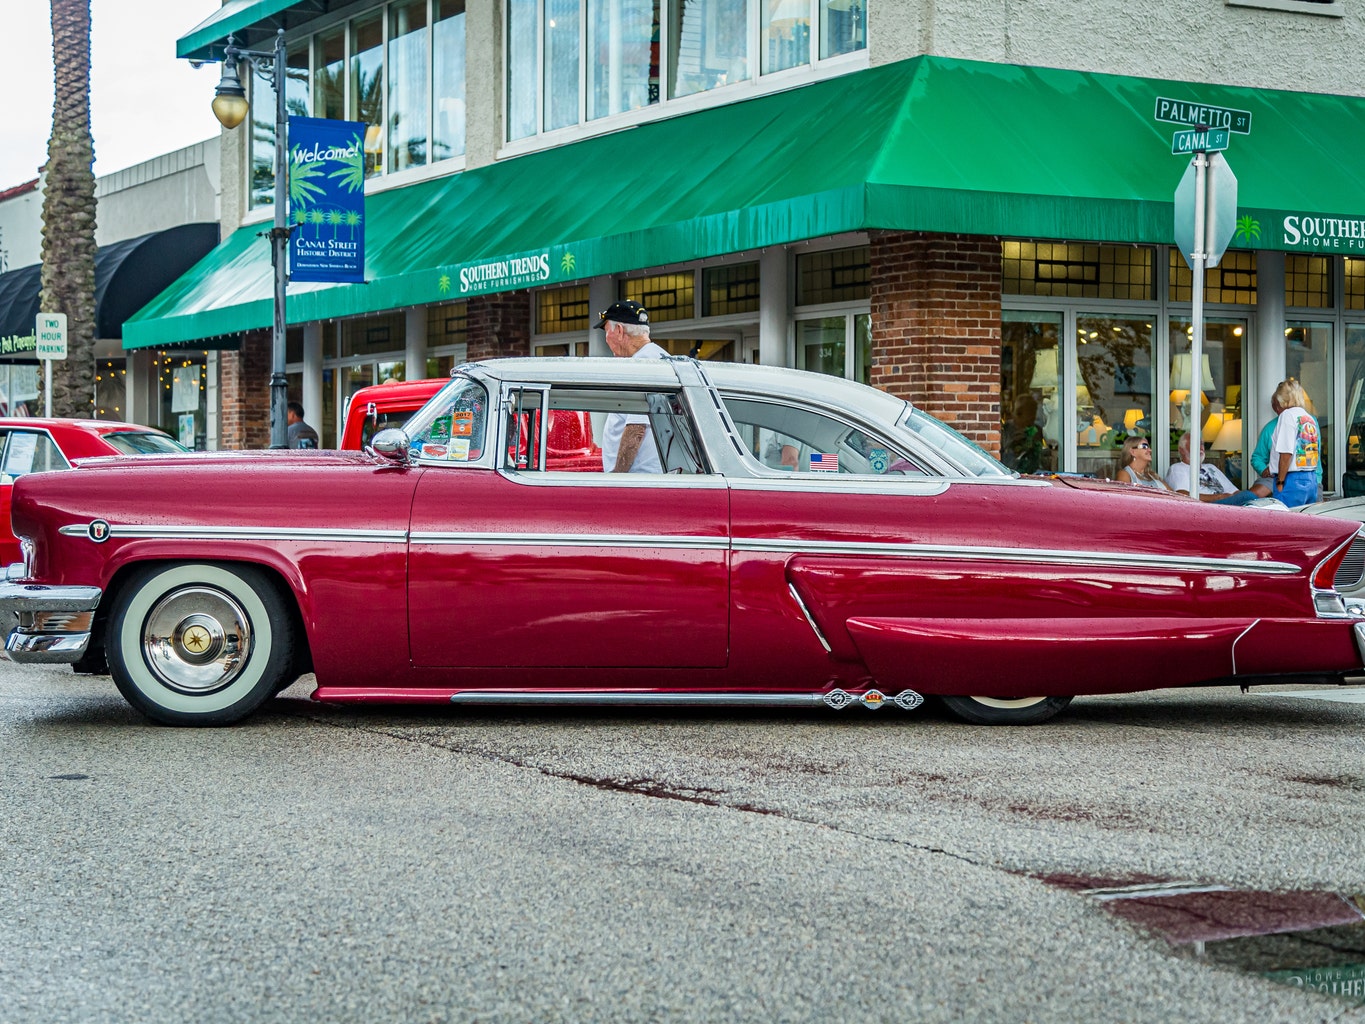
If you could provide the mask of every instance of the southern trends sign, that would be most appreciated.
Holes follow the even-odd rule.
[[[364,191],[366,159],[363,143],[367,126],[363,122],[297,117],[289,117],[288,164],[290,278],[295,281],[357,283],[364,282]]]

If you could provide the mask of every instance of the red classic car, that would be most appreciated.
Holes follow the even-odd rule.
[[[19,542],[10,530],[9,510],[13,483],[28,473],[70,469],[74,460],[83,458],[146,453],[181,452],[187,450],[168,435],[152,428],[116,421],[17,417],[0,419],[0,565],[12,564],[20,558]]]
[[[395,381],[363,388],[354,393],[348,403],[340,448],[344,450],[363,450],[378,431],[391,427],[400,427],[448,382],[448,378],[403,382]],[[561,471],[602,472],[601,449],[594,441],[591,418],[587,413],[568,410],[551,411],[549,432],[546,443],[546,469]],[[524,445],[527,422],[521,424],[521,440]]]
[[[12,512],[25,556],[0,587],[0,609],[19,613],[5,647],[16,661],[75,663],[79,671],[109,670],[124,697],[156,722],[211,725],[239,720],[304,672],[316,673],[315,699],[330,702],[848,706],[913,708],[929,695],[973,723],[1031,723],[1052,717],[1076,695],[1207,684],[1334,682],[1361,671],[1365,623],[1340,597],[1341,567],[1359,524],[1269,510],[1225,508],[1097,481],[1017,477],[952,430],[900,399],[848,381],[794,370],[674,359],[505,359],[463,366],[405,427],[376,433],[368,451],[229,452],[97,461],[69,473],[37,474],[18,482]],[[656,473],[559,472],[548,461],[551,416],[564,411],[594,419],[600,439],[616,415],[644,424]]]

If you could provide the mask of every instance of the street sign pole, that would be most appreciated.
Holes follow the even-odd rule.
[[[50,418],[52,414],[51,394],[52,366],[53,359],[67,359],[67,316],[63,313],[45,313],[39,312],[35,320],[35,354],[44,363],[44,415]]]
[[[1205,232],[1205,220],[1208,155],[1200,149],[1194,156],[1196,174],[1194,204],[1194,239],[1191,259],[1193,276],[1192,289],[1192,318],[1190,401],[1190,417],[1185,426],[1189,432],[1190,470],[1189,490],[1192,498],[1199,500],[1199,480],[1203,457],[1202,434],[1202,382],[1201,378],[1204,307],[1205,268],[1207,258]]]

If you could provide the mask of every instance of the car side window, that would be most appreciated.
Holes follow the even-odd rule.
[[[885,439],[821,410],[774,400],[726,395],[722,397],[727,410],[739,432],[747,458],[769,470],[794,473],[837,473],[896,477],[934,475],[911,456]]]
[[[457,377],[434,396],[408,423],[410,453],[416,460],[458,463],[475,462],[482,457],[487,439],[489,407],[487,391],[478,381],[467,377]]]
[[[37,472],[69,469],[70,465],[52,439],[45,433],[21,430],[11,430],[4,439],[4,450],[0,460],[0,475],[4,482],[10,482],[30,473]]]
[[[627,429],[633,425],[646,428],[635,458],[633,473],[688,474],[708,473],[690,414],[679,393],[622,389],[510,385],[505,404],[507,451],[503,460],[504,468],[520,471],[573,472],[610,472]],[[542,430],[542,411],[549,412]]]

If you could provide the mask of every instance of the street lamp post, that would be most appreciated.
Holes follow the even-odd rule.
[[[286,53],[284,31],[280,30],[276,36],[273,51],[253,51],[236,47],[230,35],[224,54],[222,76],[212,105],[215,116],[229,130],[236,128],[247,117],[249,106],[238,72],[239,63],[245,62],[264,77],[268,75],[272,81],[276,98],[274,169],[274,221],[269,233],[274,282],[274,312],[272,334],[272,369],[270,381],[270,448],[287,448],[286,314],[287,252],[289,233],[286,208],[287,183]]]

